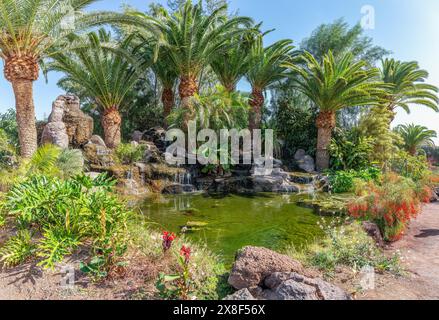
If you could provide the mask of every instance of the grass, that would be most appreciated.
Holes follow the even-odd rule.
[[[387,257],[380,248],[378,248],[373,239],[368,236],[362,228],[359,222],[353,222],[348,224],[344,221],[339,220],[328,225],[321,224],[322,229],[325,231],[326,237],[322,240],[313,243],[303,250],[296,250],[294,247],[286,248],[286,254],[310,267],[314,267],[320,270],[328,277],[332,277],[337,267],[349,267],[355,272],[359,271],[363,268],[369,266],[374,267],[377,272],[390,272],[396,274],[401,274],[402,272],[398,255]]]

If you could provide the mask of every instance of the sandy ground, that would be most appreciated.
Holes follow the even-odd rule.
[[[403,277],[396,278],[391,276],[377,277],[377,284],[376,289],[365,293],[356,298],[372,300],[374,299],[387,300],[439,300],[439,203],[434,203],[425,206],[421,215],[411,223],[409,230],[404,238],[388,247],[387,250],[391,253],[399,251],[402,259],[402,263],[407,274]]]
[[[143,258],[133,255],[131,259],[128,271],[118,279],[110,280],[100,284],[95,284],[76,270],[75,275],[75,284],[71,287],[64,285],[67,273],[60,270],[53,272],[42,272],[40,268],[30,263],[16,268],[0,271],[0,300],[62,300],[95,299],[100,300],[137,299],[151,299],[155,280],[158,274],[164,267],[148,261]],[[372,300],[376,299],[387,300],[439,299],[439,203],[424,206],[423,212],[411,225],[405,237],[400,241],[390,246],[386,249],[389,253],[400,252],[404,269],[407,274],[402,277],[394,277],[390,275],[376,275],[375,282],[375,289],[355,294],[357,299]],[[81,258],[80,254],[65,262],[68,266],[72,266],[77,270]],[[7,237],[4,232],[0,230],[0,243]]]

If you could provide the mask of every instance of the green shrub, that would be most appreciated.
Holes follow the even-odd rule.
[[[354,171],[356,170],[341,171],[329,172],[329,181],[331,189],[334,193],[340,193],[353,192],[354,190],[356,178],[363,181],[376,181],[380,178],[381,174],[381,170],[375,167],[371,167],[362,170]]]
[[[324,239],[309,246],[305,252],[297,252],[293,249],[287,252],[295,258],[303,261],[307,264],[318,268],[330,274],[339,266],[346,266],[358,271],[365,267],[370,266],[379,271],[387,271],[399,274],[401,270],[399,263],[399,257],[395,255],[389,258],[379,249],[372,238],[367,235],[358,222],[351,223],[347,220],[336,219],[327,224],[323,219],[320,226],[326,235]]]
[[[29,230],[20,230],[16,235],[8,239],[6,243],[0,248],[0,262],[2,262],[5,267],[12,267],[23,263],[27,261],[34,253],[36,247],[32,240],[32,236]]]
[[[431,174],[427,160],[425,155],[413,156],[408,153],[404,151],[400,151],[400,152],[396,154],[391,162],[391,167],[392,171],[398,174],[411,179],[414,181],[419,181],[427,179]]]
[[[131,143],[127,143],[129,144],[120,144],[117,148],[115,152],[116,156],[118,160],[121,164],[130,165],[134,164],[136,162],[141,161],[145,153],[146,147],[143,145],[139,145]]]
[[[37,240],[36,256],[41,259],[40,264],[47,268],[53,268],[55,264],[71,253],[82,244],[91,244],[90,251],[90,256],[98,256],[104,260],[103,268],[108,269],[124,254],[127,244],[126,231],[129,212],[116,196],[111,192],[114,185],[114,181],[107,179],[104,174],[95,179],[85,176],[80,176],[66,180],[54,177],[34,176],[25,181],[14,186],[7,194],[3,206],[3,211],[8,213],[16,222],[17,227],[21,230],[27,229],[42,232],[42,238]]]

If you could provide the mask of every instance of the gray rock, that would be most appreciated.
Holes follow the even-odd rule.
[[[289,300],[288,297],[294,297],[290,300],[304,300],[301,298],[306,297],[305,300],[351,300],[351,296],[342,289],[319,278],[312,278],[296,273],[274,273],[265,279],[264,284],[269,290],[264,291],[263,295],[268,299],[281,300]],[[294,282],[298,285],[293,285]],[[313,290],[309,289],[310,286]]]
[[[138,143],[142,140],[144,133],[140,131],[137,131],[137,130],[133,132],[131,136],[132,140],[138,142]]]
[[[67,149],[69,146],[69,137],[68,137],[65,124],[62,122],[49,122],[44,128],[41,138],[41,144],[52,144],[64,149]]]
[[[305,300],[319,300],[316,288],[307,284],[299,282],[292,280],[286,280],[273,290],[265,290],[263,294],[264,299],[269,300]]]
[[[231,286],[238,290],[246,288],[251,288],[259,286],[263,284],[266,277],[276,272],[303,272],[303,268],[301,263],[292,259],[285,255],[280,254],[265,248],[253,247],[249,246],[244,248],[237,253],[236,259],[229,277],[228,282]]]
[[[90,142],[96,145],[101,146],[106,148],[106,145],[104,140],[98,135],[94,135],[90,138]]]
[[[248,289],[243,289],[241,290],[240,290],[231,295],[230,295],[223,299],[223,300],[236,301],[249,301],[256,300],[253,296]]]
[[[301,149],[299,149],[296,153],[294,157],[295,160],[298,167],[302,170],[309,173],[315,172],[315,164],[314,160],[311,156],[307,155],[305,151]]]

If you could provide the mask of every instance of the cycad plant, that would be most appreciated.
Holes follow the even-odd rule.
[[[21,155],[29,159],[37,148],[37,137],[35,119],[35,111],[33,97],[33,82],[39,78],[39,65],[44,59],[61,50],[68,50],[69,44],[67,37],[73,33],[89,27],[107,22],[122,22],[130,18],[123,15],[114,13],[105,12],[83,13],[83,9],[97,0],[0,0],[0,56],[4,62],[4,76],[12,85],[15,94],[17,121],[19,128],[19,135]]]
[[[388,85],[386,97],[388,109],[395,114],[395,110],[399,107],[404,109],[408,113],[410,113],[410,105],[422,105],[430,108],[437,112],[439,111],[438,104],[438,95],[437,97],[438,88],[425,82],[429,75],[427,71],[420,69],[417,62],[403,62],[392,59],[386,59],[382,61],[381,77],[382,81]]]
[[[433,130],[429,130],[427,127],[419,125],[411,124],[406,125],[399,125],[395,130],[403,139],[404,143],[404,147],[407,152],[414,156],[419,151],[421,147],[428,146],[435,146],[433,139],[437,137],[437,133]]]
[[[92,32],[82,37],[77,36],[72,39],[78,46],[69,53],[61,53],[54,56],[54,61],[48,65],[48,69],[63,72],[67,75],[59,81],[73,83],[82,88],[84,93],[95,103],[101,115],[101,121],[104,132],[104,139],[108,148],[116,148],[121,142],[121,125],[122,121],[120,110],[127,104],[130,91],[138,80],[140,73],[146,69],[145,61],[139,64],[131,53],[131,36],[120,43],[114,43],[109,33],[101,28],[98,33]]]
[[[377,105],[381,103],[384,85],[376,80],[379,74],[379,70],[375,68],[367,68],[364,61],[355,62],[351,54],[346,54],[336,60],[331,52],[324,56],[323,60],[320,64],[309,52],[303,53],[304,67],[289,66],[295,73],[292,79],[292,86],[307,96],[315,105],[319,109],[319,113],[316,123],[318,128],[317,157],[316,162],[318,171],[328,169],[330,159],[328,149],[330,145],[332,136],[332,132],[336,125],[336,112],[342,108],[367,105]]]
[[[179,75],[179,94],[184,108],[189,109],[191,105],[190,101],[198,92],[198,79],[203,69],[209,65],[214,54],[223,48],[229,39],[243,32],[242,27],[249,26],[253,23],[250,18],[242,17],[227,18],[227,5],[221,6],[209,14],[204,14],[201,2],[195,5],[189,0],[174,13],[166,16],[166,19],[155,19],[145,14],[137,13],[136,15],[139,20],[143,19],[145,25],[155,24],[161,32],[161,41],[163,46],[169,50],[170,56]]]
[[[271,85],[286,78],[287,69],[286,64],[291,63],[292,57],[292,51],[294,47],[291,40],[281,40],[265,48],[263,45],[263,36],[261,35],[254,43],[250,51],[248,60],[249,68],[246,77],[252,87],[252,93],[250,99],[250,104],[252,108],[249,119],[249,126],[250,130],[261,128],[262,114],[262,109],[265,102],[264,91]]]

